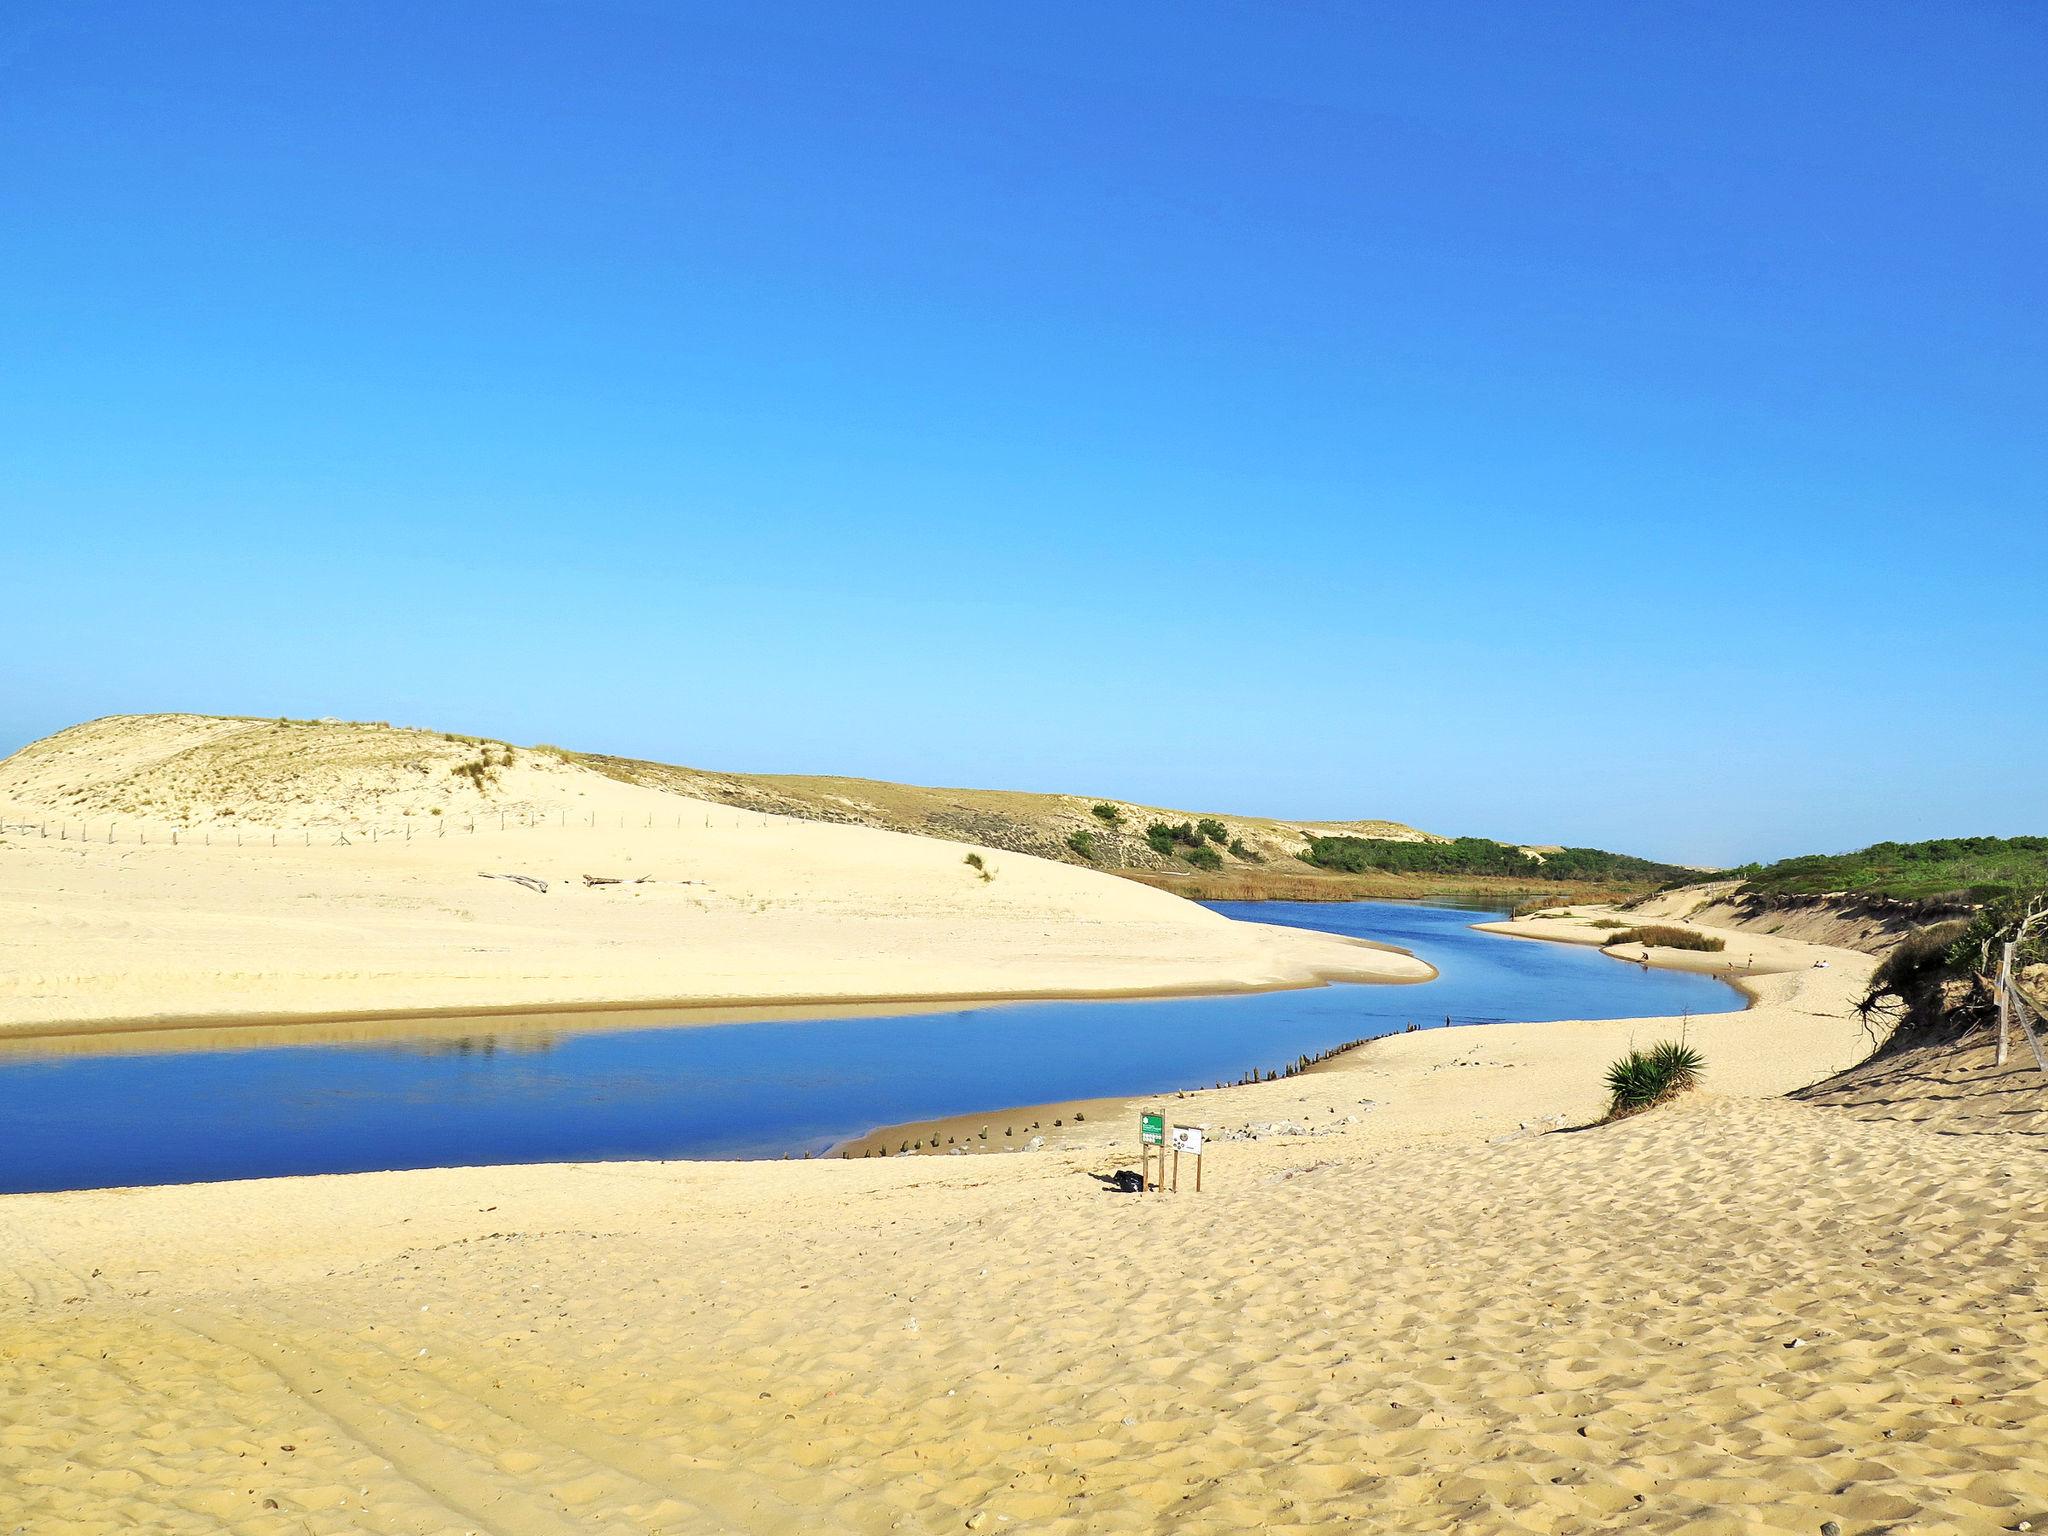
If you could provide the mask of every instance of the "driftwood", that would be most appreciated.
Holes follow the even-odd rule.
[[[660,883],[678,885],[694,885],[702,883],[692,880],[674,881],[659,881],[650,876],[637,877],[629,879],[622,877],[604,877],[585,874],[580,877],[585,887],[620,885],[635,885]]]
[[[480,872],[479,878],[508,880],[545,895],[548,889],[548,882],[529,876],[507,873],[499,874]]]

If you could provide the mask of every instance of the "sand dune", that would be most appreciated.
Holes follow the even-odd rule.
[[[1758,978],[1752,1011],[1695,1021],[1712,1091],[1616,1126],[1552,1135],[1598,1108],[1598,1069],[1619,1045],[1665,1032],[1666,1020],[1439,1030],[1376,1042],[1322,1073],[1171,1102],[1177,1117],[1257,1139],[1218,1140],[1202,1197],[1113,1196],[1093,1177],[1129,1159],[1127,1123],[1032,1154],[761,1165],[625,1165],[445,1171],[0,1200],[1,1521],[30,1529],[285,1532],[866,1532],[1751,1531],[2009,1530],[2048,1511],[2048,1312],[2036,1279],[2048,1194],[2001,1146],[1777,1096],[1857,1057],[1863,956],[1806,950],[1795,967]],[[2001,1091],[2041,1099],[2030,1072]]]
[[[0,1029],[76,1028],[96,1024],[672,1003],[1108,994],[1299,985],[1329,979],[1425,980],[1430,968],[1408,956],[1324,935],[1233,921],[1130,882],[1033,857],[886,831],[754,813],[623,782],[544,754],[417,732],[169,717],[98,722],[38,744],[0,766],[8,829],[0,838]]]
[[[1184,861],[1155,854],[1141,836],[1149,821],[1186,822],[1205,814],[1101,796],[922,786],[848,777],[728,773],[551,746],[519,747],[500,741],[382,724],[181,715],[107,716],[30,745],[0,765],[0,798],[97,817],[146,814],[192,827],[247,822],[263,825],[327,824],[523,803],[553,807],[568,782],[600,778],[741,810],[925,835],[1086,865],[1067,840],[1085,831],[1108,864],[1142,870],[1187,872]],[[1266,860],[1292,864],[1308,833],[1341,833],[1399,840],[1442,840],[1403,824],[1382,820],[1317,822],[1228,814],[1229,835]],[[493,771],[481,781],[456,772],[486,754],[496,765],[553,771],[554,781]],[[1106,802],[1122,819],[1106,824],[1093,810]],[[1232,853],[1232,867],[1252,868]]]

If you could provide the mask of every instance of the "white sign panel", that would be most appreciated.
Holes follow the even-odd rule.
[[[1205,1127],[1175,1126],[1172,1132],[1172,1146],[1175,1151],[1197,1155],[1202,1153]]]

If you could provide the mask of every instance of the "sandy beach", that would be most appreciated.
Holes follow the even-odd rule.
[[[0,704],[0,1536],[2048,1536],[2048,656],[2037,609],[2048,565],[2048,309],[2040,303],[2048,6],[429,4],[23,4],[0,22],[5,563]]]
[[[1851,1006],[1871,961],[1784,940],[1748,1011],[1691,1020],[1709,1086],[1686,1102],[1597,1129],[1600,1068],[1620,1049],[1671,1033],[1672,1020],[1494,1026],[1390,1036],[1297,1079],[1168,1099],[1173,1119],[1211,1128],[1205,1193],[1149,1198],[1108,1193],[1101,1176],[1133,1163],[1136,1101],[1029,1154],[755,1164],[628,1164],[436,1171],[0,1200],[0,1376],[11,1412],[0,1432],[0,1523],[29,1530],[302,1532],[1295,1531],[1751,1531],[2008,1530],[2047,1511],[2048,1314],[2034,1277],[2048,1197],[1995,1138],[1945,1135],[1900,1114],[1913,1082],[1836,1087],[1826,1103],[1782,1097],[1861,1059],[1869,1046]],[[2016,1069],[2000,1093],[2011,1106],[2042,1091]]]
[[[617,781],[538,751],[491,748],[429,732],[166,716],[97,721],[24,750],[0,774],[0,1033],[656,1006],[726,1006],[1218,992],[1348,981],[1417,982],[1434,973],[1414,957],[1333,935],[1229,920],[1177,897],[1073,865],[910,834],[762,814]]]

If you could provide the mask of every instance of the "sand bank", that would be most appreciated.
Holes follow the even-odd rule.
[[[2036,1279],[2048,1198],[1990,1139],[1877,1120],[1916,1088],[1900,1081],[1826,1107],[1776,1097],[1859,1056],[1859,957],[1838,950],[1752,980],[1755,1008],[1691,1021],[1711,1091],[1617,1126],[1543,1135],[1594,1116],[1600,1069],[1619,1046],[1670,1032],[1663,1019],[1436,1030],[1379,1040],[1323,1073],[1192,1096],[1172,1108],[1217,1136],[1201,1198],[1109,1195],[1096,1177],[1130,1161],[1133,1128],[1122,1114],[1038,1153],[761,1164],[634,1164],[438,1171],[0,1199],[0,1527],[250,1532],[1030,1532],[1597,1531],[2007,1530],[2048,1510],[2048,1314]],[[2040,1089],[2012,1074],[2005,1105]]]
[[[0,1029],[59,1030],[587,1009],[1170,994],[1429,978],[1429,967],[1398,951],[1302,930],[1232,921],[1190,903],[1112,877],[1022,855],[984,851],[976,869],[962,843],[715,808],[589,776],[590,808],[550,824],[469,831],[428,826],[370,840],[333,831],[204,843],[130,822],[131,842],[79,841],[16,831],[0,839]]]
[[[647,1008],[787,1006],[1155,995],[1429,978],[1430,968],[1401,952],[1325,934],[1238,921],[1086,867],[856,823],[862,804],[848,799],[844,822],[795,818],[696,799],[668,782],[622,782],[572,754],[378,726],[144,715],[106,719],[59,734],[0,762],[0,1032],[264,1025]],[[976,811],[963,802],[955,821],[972,838]],[[833,814],[814,794],[810,814]]]

